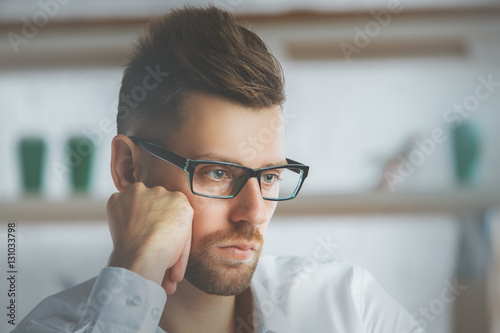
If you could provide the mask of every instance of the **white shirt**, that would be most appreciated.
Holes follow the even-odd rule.
[[[322,333],[345,332],[396,333],[423,332],[414,319],[396,302],[386,294],[370,274],[360,267],[341,261],[331,260],[319,262],[310,258],[262,256],[250,285],[253,298],[253,315],[255,332],[264,333]],[[165,333],[158,325],[167,297],[161,286],[123,268],[105,267],[97,277],[45,299],[22,320],[13,333],[29,332],[38,333],[44,332],[107,333]],[[237,333],[249,332],[248,325],[244,318],[237,318]]]

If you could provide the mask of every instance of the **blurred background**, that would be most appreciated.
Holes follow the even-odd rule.
[[[122,69],[136,37],[152,15],[185,5],[213,5],[229,10],[245,25],[262,37],[280,61],[285,71],[287,99],[283,109],[287,123],[287,156],[310,165],[311,171],[298,199],[280,204],[266,238],[265,253],[276,255],[303,255],[319,261],[318,253],[359,264],[371,271],[381,285],[413,314],[427,332],[500,332],[500,189],[500,0],[350,0],[278,0],[272,1],[215,0],[207,1],[57,0],[24,1],[0,0],[0,169],[0,221],[17,224],[18,320],[44,297],[96,275],[106,263],[112,247],[106,224],[105,206],[108,196],[115,191],[109,172],[111,138],[115,135],[115,119]],[[1,252],[6,253],[6,226],[0,232]],[[6,265],[6,256],[0,254],[1,265]],[[0,284],[0,296],[8,286]],[[453,291],[454,299],[442,297]]]

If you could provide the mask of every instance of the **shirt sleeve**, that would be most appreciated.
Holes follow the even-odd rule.
[[[416,320],[397,302],[390,296],[383,289],[369,272],[359,267],[354,268],[359,271],[355,275],[358,279],[359,292],[357,296],[359,297],[359,310],[367,333],[391,332],[400,333],[425,333]]]
[[[19,333],[23,332],[38,333],[46,332],[55,333],[63,332],[84,333],[118,332],[123,333],[151,333],[162,332],[158,325],[167,297],[163,288],[154,282],[150,281],[131,271],[122,268],[112,267],[105,267],[100,273],[91,287],[90,291],[84,292],[77,287],[49,297],[37,306],[12,333]]]

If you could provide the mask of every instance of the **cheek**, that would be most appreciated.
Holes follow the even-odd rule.
[[[218,200],[197,196],[191,193],[188,197],[194,212],[192,231],[193,245],[198,244],[201,239],[205,236],[216,231],[224,228],[228,220],[226,212],[227,212],[226,208],[223,204],[223,200]]]
[[[194,212],[192,231],[192,246],[194,250],[196,250],[202,239],[206,236],[216,231],[230,227],[230,223],[238,223],[230,221],[230,214],[231,208],[226,200],[205,198],[190,193],[187,196],[193,208]],[[257,226],[262,235],[264,236],[272,216],[277,206],[277,202],[273,201],[266,201],[266,207],[269,219],[269,220],[264,223]]]
[[[221,219],[218,217],[224,209],[220,206],[216,200],[199,196],[189,193],[187,196],[190,203],[192,207],[194,212],[193,225],[193,229],[200,227],[206,226],[211,224],[209,220],[214,220]]]

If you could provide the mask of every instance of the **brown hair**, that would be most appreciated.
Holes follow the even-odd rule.
[[[141,135],[151,138],[155,135],[153,131],[161,121],[163,138],[168,137],[181,125],[183,102],[189,92],[199,91],[222,97],[249,107],[262,108],[280,105],[284,102],[284,82],[282,69],[276,58],[271,54],[263,41],[253,32],[239,25],[230,13],[212,6],[205,8],[187,7],[175,10],[154,19],[148,26],[144,35],[137,42],[131,58],[125,68],[120,91],[117,120],[118,134]]]

